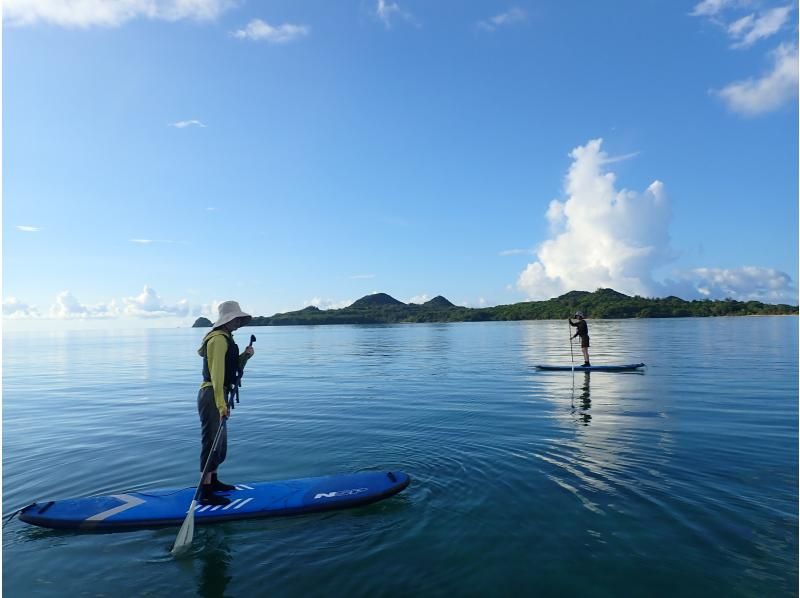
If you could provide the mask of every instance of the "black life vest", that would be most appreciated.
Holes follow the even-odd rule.
[[[230,390],[238,386],[241,379],[242,371],[239,364],[239,350],[237,345],[229,334],[222,334],[227,342],[227,348],[225,356],[224,385],[224,390]],[[203,378],[204,382],[211,382],[211,377],[208,362],[207,352],[203,358]],[[207,345],[208,340],[203,344]]]

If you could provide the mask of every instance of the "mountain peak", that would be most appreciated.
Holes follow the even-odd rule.
[[[349,306],[351,308],[358,308],[393,305],[405,305],[405,304],[385,293],[377,293],[365,296],[359,299]]]
[[[423,305],[427,307],[442,308],[448,308],[455,307],[455,305],[443,296],[439,295],[424,303]]]

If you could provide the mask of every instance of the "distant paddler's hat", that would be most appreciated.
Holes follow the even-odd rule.
[[[583,318],[584,316],[583,312],[579,311],[577,311],[576,313],[575,311],[574,317],[578,317]]]
[[[246,325],[252,318],[252,316],[243,312],[240,307],[239,303],[235,301],[225,301],[219,305],[218,309],[219,313],[219,319],[213,324],[213,328],[217,328],[226,324],[237,318],[241,318],[243,320],[242,325]]]

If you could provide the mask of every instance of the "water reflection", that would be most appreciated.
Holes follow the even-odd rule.
[[[217,529],[208,529],[205,541],[205,546],[197,554],[197,558],[200,562],[200,569],[198,581],[198,596],[205,598],[221,598],[232,595],[226,593],[228,586],[233,578],[230,569],[233,560],[230,548],[223,532]]]
[[[578,402],[577,413],[578,417],[578,421],[584,425],[588,426],[592,417],[588,410],[591,409],[590,386],[590,372],[587,371],[583,373],[583,379],[582,384],[577,388],[580,392],[577,398]],[[576,378],[579,378],[579,374],[573,377],[572,410],[573,414],[576,414],[575,397],[576,388],[575,383]]]

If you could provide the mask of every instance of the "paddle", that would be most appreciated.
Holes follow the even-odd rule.
[[[215,453],[217,444],[224,426],[226,425],[227,418],[222,418],[210,452],[205,464],[186,517],[179,531],[172,549],[171,553],[175,556],[186,550],[191,544],[193,539],[194,525],[194,514],[197,503],[197,499],[203,479],[204,479],[211,461],[211,457]],[[256,339],[255,335],[250,335],[250,342],[248,346],[252,346]],[[237,383],[236,392],[238,403],[238,385]]]
[[[222,418],[202,473],[195,492],[192,499],[187,515],[178,533],[174,544],[171,550],[171,555],[176,556],[190,547],[193,539],[194,527],[194,515],[197,504],[197,498],[204,478],[208,470],[211,459],[215,452],[218,441],[226,422],[226,418]]]
[[[571,329],[571,318],[568,318],[568,325],[569,339],[571,354],[572,370],[574,376],[574,355],[572,339],[573,339]]]

